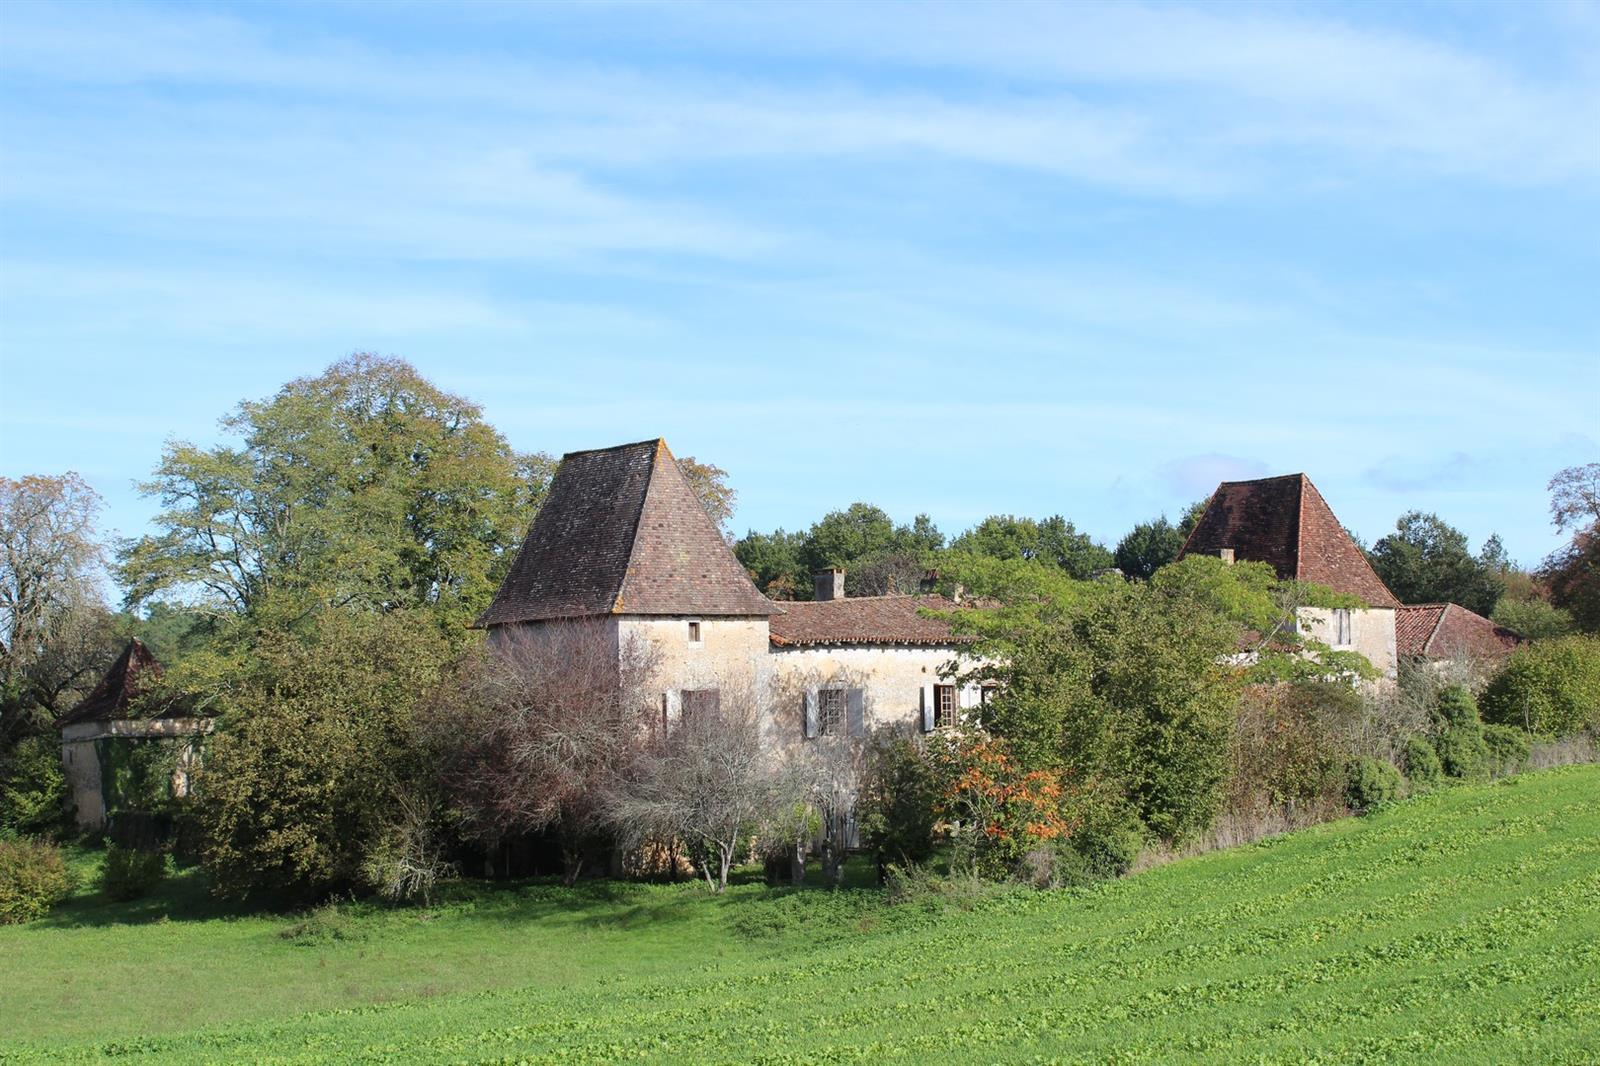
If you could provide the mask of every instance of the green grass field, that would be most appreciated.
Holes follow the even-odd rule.
[[[39,924],[0,929],[0,1061],[119,1059],[185,1062],[593,1062],[640,1059],[704,1062],[918,1061],[1309,1061],[1600,1062],[1600,766],[1556,770],[1422,797],[1383,813],[1177,863],[1092,890],[1001,894],[966,911],[933,902],[887,906],[873,890],[780,892],[747,883],[714,900],[693,886],[592,885],[574,894],[546,885],[470,890],[428,912],[351,907],[293,940],[282,935],[295,918],[228,913],[205,902],[193,874],[175,879],[159,898],[116,907],[86,893]]]

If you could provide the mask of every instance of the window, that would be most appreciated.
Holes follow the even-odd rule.
[[[934,725],[936,729],[952,729],[958,724],[959,708],[956,685],[934,685],[935,704]]]
[[[697,620],[687,622],[688,632],[688,640],[690,644],[698,644],[702,643],[702,637],[701,622]]]
[[[720,706],[720,690],[712,689],[690,690],[686,689],[681,691],[681,714],[686,719],[697,714],[704,713],[715,714]]]
[[[994,699],[998,692],[998,684],[991,682],[986,682],[981,686],[979,695],[980,705],[987,705]]]
[[[829,687],[818,690],[818,731],[822,736],[841,735],[845,732],[846,716],[846,689],[837,687]]]
[[[1351,611],[1347,609],[1335,609],[1334,614],[1334,644],[1338,646],[1348,646],[1353,642],[1352,635],[1352,624]]]

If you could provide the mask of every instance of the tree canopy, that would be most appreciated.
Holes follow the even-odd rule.
[[[1000,559],[1035,559],[1059,568],[1075,579],[1083,580],[1113,565],[1112,553],[1059,514],[1040,520],[1010,515],[992,515],[954,540],[950,548]]]
[[[1368,556],[1377,574],[1402,603],[1455,603],[1486,616],[1492,612],[1504,588],[1504,573],[1511,567],[1498,537],[1491,536],[1476,557],[1470,552],[1466,535],[1434,514],[1411,510],[1398,519],[1395,531],[1375,542]]]
[[[239,444],[202,448],[183,442],[169,443],[153,479],[141,488],[165,507],[155,521],[160,532],[131,541],[121,549],[118,574],[132,606],[162,593],[198,594],[215,609],[248,613],[275,599],[290,618],[327,604],[380,610],[425,606],[467,618],[489,600],[552,472],[548,456],[516,453],[470,401],[441,391],[404,361],[359,354],[338,362],[320,375],[293,381],[266,401],[242,403],[221,425]]]

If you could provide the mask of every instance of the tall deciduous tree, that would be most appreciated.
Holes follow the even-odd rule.
[[[1435,514],[1412,511],[1400,516],[1394,532],[1375,542],[1369,554],[1375,572],[1403,603],[1455,603],[1486,616],[1491,613],[1503,590],[1503,572],[1510,567],[1498,537],[1491,536],[1477,557],[1470,552],[1465,534],[1444,522]]]
[[[729,538],[729,524],[735,509],[738,493],[728,483],[727,471],[713,464],[701,463],[691,456],[678,458],[679,467],[689,485],[714,523],[725,538]]]
[[[1001,559],[1035,559],[1060,568],[1073,578],[1082,580],[1113,565],[1113,554],[1058,514],[1041,521],[1009,515],[992,515],[951,542],[951,548]]]
[[[243,403],[221,425],[239,444],[206,449],[182,442],[170,443],[145,493],[160,498],[159,533],[132,541],[120,553],[119,576],[133,605],[170,590],[201,591],[218,606],[236,612],[251,612],[275,599],[291,618],[322,605],[351,605],[371,609],[429,606],[467,617],[487,603],[551,473],[548,456],[517,454],[482,417],[478,405],[438,389],[405,362],[362,353],[338,362],[320,375],[291,382],[269,400]]]
[[[30,476],[19,479],[0,478],[0,757],[22,739],[42,731],[95,683],[113,656],[118,635],[115,621],[104,606],[99,582],[103,557],[95,526],[101,499],[77,474]]]
[[[1152,521],[1137,524],[1119,541],[1114,554],[1115,565],[1126,577],[1147,580],[1157,569],[1174,561],[1182,548],[1186,536],[1163,516]]]
[[[1600,632],[1600,463],[1590,463],[1561,470],[1550,482],[1552,519],[1559,532],[1572,532],[1572,538],[1567,546],[1551,555],[1541,568],[1540,576],[1556,606],[1566,611],[1580,628],[1589,632]]]
[[[20,479],[0,478],[0,656],[0,665],[7,681],[42,654],[54,632],[73,610],[100,602],[96,582],[103,552],[94,526],[101,503],[99,496],[75,472],[59,476],[28,476]]]

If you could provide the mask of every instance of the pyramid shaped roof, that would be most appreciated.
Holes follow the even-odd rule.
[[[1316,583],[1358,598],[1373,607],[1398,607],[1400,603],[1382,581],[1309,478],[1302,473],[1270,478],[1220,483],[1180,554],[1216,554],[1231,547],[1237,560],[1271,563],[1280,578]]]
[[[90,722],[132,719],[136,717],[133,706],[140,695],[155,688],[164,671],[156,658],[140,640],[132,639],[88,696],[56,721],[57,728]],[[168,701],[157,707],[145,708],[145,713],[137,716],[165,718],[189,716],[182,704],[176,701]]]
[[[494,601],[478,622],[483,626],[600,615],[768,616],[780,610],[756,589],[687,482],[664,440],[660,438],[603,449],[565,454],[545,500]]]

